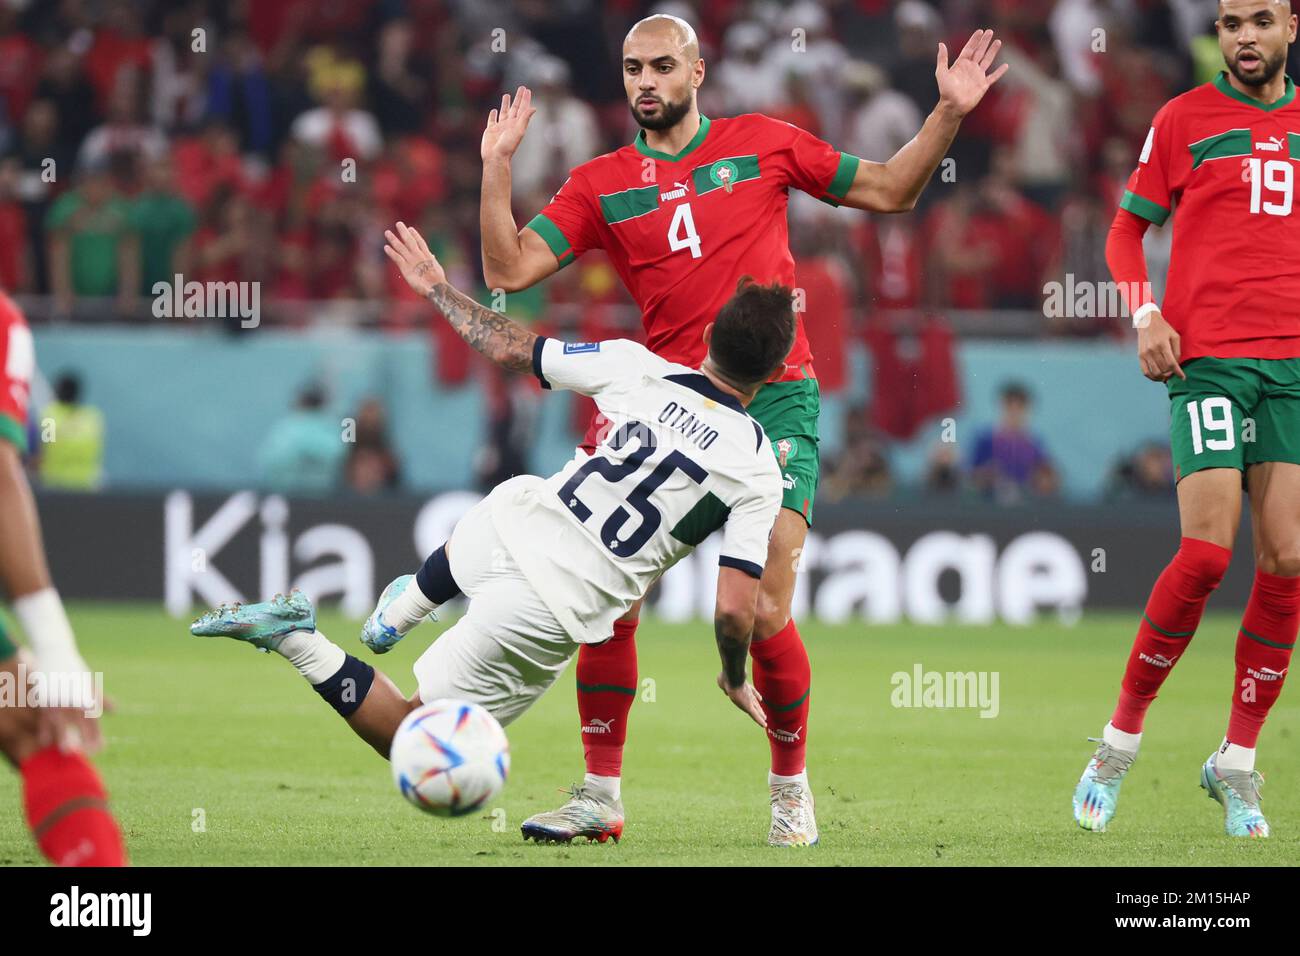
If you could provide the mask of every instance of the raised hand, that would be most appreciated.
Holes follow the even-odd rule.
[[[520,144],[530,120],[537,110],[531,107],[531,91],[526,87],[520,85],[513,100],[509,94],[503,94],[500,108],[490,112],[481,143],[481,157],[485,163],[490,159],[510,159]]]
[[[384,250],[387,255],[398,267],[402,276],[411,288],[424,299],[435,286],[446,283],[445,272],[418,231],[399,221],[394,230],[386,230],[384,234],[387,241]]]
[[[963,118],[980,103],[988,89],[1008,71],[1010,65],[1004,64],[990,74],[989,72],[1003,44],[994,38],[993,30],[978,30],[972,36],[954,62],[949,66],[949,54],[945,44],[939,43],[936,73],[941,105],[945,105]]]

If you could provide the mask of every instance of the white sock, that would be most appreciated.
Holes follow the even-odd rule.
[[[1215,758],[1215,765],[1218,769],[1247,772],[1253,771],[1255,766],[1256,749],[1243,747],[1229,742],[1225,738]]]
[[[294,631],[285,637],[276,650],[283,656],[313,685],[322,683],[337,673],[343,667],[347,654],[319,631]]]
[[[621,778],[616,776],[603,776],[586,773],[584,783],[585,787],[596,791],[611,802],[619,800],[621,796]]]
[[[1108,721],[1103,731],[1103,741],[1117,749],[1137,753],[1143,733],[1134,734],[1120,730]]]
[[[417,581],[413,578],[404,589],[383,612],[381,616],[383,623],[394,628],[403,637],[439,606],[433,603],[421,589]]]
[[[786,784],[795,783],[799,783],[806,787],[808,786],[808,778],[806,768],[798,774],[789,776],[779,775],[769,771],[768,778],[770,787],[774,787]]]

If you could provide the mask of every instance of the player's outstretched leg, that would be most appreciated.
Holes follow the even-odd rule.
[[[771,816],[768,843],[774,846],[810,846],[819,843],[814,804],[806,768],[811,669],[806,648],[790,613],[799,557],[809,528],[802,514],[786,507],[779,513],[769,545],[768,557],[761,581],[754,637],[750,650],[754,685],[763,698],[771,761],[768,777]]]
[[[1139,749],[1145,716],[1163,683],[1187,647],[1198,626],[1210,594],[1218,587],[1231,560],[1231,550],[1204,540],[1184,536],[1173,560],[1164,570],[1153,588],[1127,665],[1117,706],[1075,789],[1072,802],[1075,821],[1084,829],[1103,832],[1116,813],[1121,784]]]
[[[194,636],[222,636],[245,642],[263,651],[277,653],[286,658],[313,687],[315,691],[343,717],[354,731],[383,757],[388,757],[393,737],[402,720],[418,703],[417,698],[406,699],[386,675],[342,650],[317,630],[313,604],[299,591],[261,603],[223,606],[203,615],[190,626]]]

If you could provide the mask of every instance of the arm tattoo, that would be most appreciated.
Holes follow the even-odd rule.
[[[723,619],[715,619],[715,636],[723,667],[723,671],[730,686],[734,688],[744,684],[746,677],[746,665],[749,654],[750,634],[737,636],[731,633]]]
[[[503,315],[481,305],[443,282],[433,287],[426,296],[444,316],[465,342],[493,362],[511,371],[526,372],[531,370],[533,347],[537,336]]]

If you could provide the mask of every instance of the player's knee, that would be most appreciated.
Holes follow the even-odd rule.
[[[757,603],[754,627],[754,638],[762,640],[772,636],[784,629],[790,618],[790,610],[788,604],[760,590]]]
[[[1257,568],[1265,573],[1285,577],[1300,577],[1300,545],[1295,544],[1279,545],[1266,544],[1258,553],[1256,562]]]
[[[1177,555],[1178,563],[1192,580],[1196,589],[1207,593],[1216,589],[1221,583],[1231,562],[1232,553],[1230,549],[1224,548],[1207,541],[1185,540]]]

